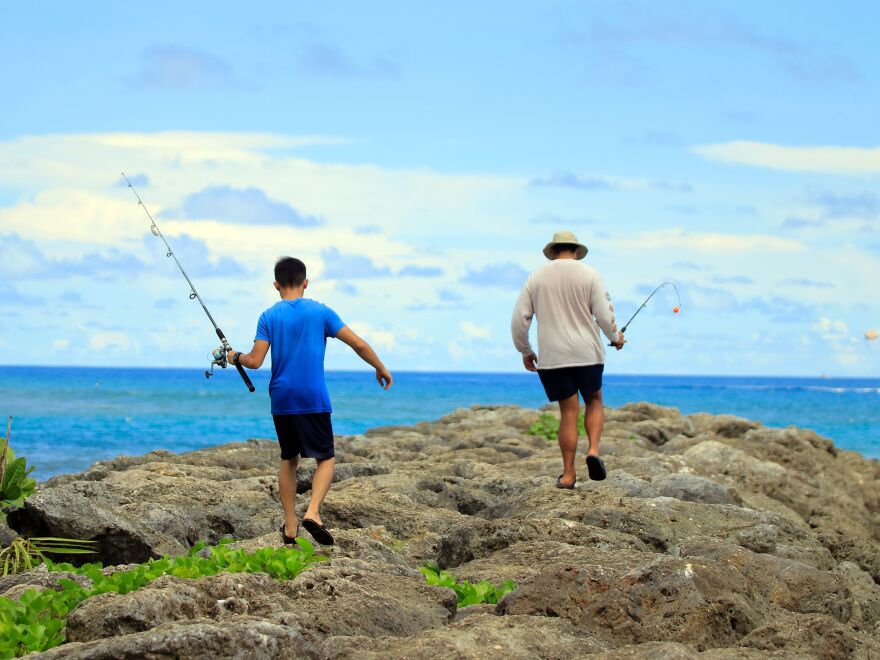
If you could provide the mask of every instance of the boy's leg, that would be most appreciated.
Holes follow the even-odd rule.
[[[566,486],[572,484],[576,478],[575,460],[578,438],[578,424],[579,404],[578,393],[559,401],[559,405],[561,417],[558,435],[558,440],[563,460],[563,472],[561,483]]]
[[[320,524],[324,524],[320,516],[320,507],[326,495],[330,488],[334,475],[335,461],[335,457],[331,457],[324,459],[317,459],[317,467],[312,480],[311,496],[308,508],[303,517],[314,520]]]
[[[298,463],[298,456],[291,459],[282,459],[279,471],[279,486],[280,498],[284,513],[285,534],[292,538],[296,536],[297,530],[297,521],[295,508],[297,487],[297,481],[296,474]]]
[[[589,441],[588,455],[599,456],[599,444],[604,424],[604,407],[601,388],[591,395],[586,403],[585,428]]]

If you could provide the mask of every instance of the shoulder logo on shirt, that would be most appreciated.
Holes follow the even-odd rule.
[[[606,300],[611,301],[611,297],[609,293],[607,291],[605,294]]]

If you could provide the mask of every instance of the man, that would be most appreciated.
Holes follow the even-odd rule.
[[[606,476],[605,466],[599,456],[599,443],[604,421],[604,413],[601,389],[605,352],[599,329],[619,351],[625,341],[615,322],[613,305],[597,270],[578,262],[587,255],[588,248],[579,242],[571,231],[556,232],[543,251],[550,262],[530,275],[518,299],[512,316],[511,329],[515,347],[522,355],[524,367],[530,371],[537,371],[549,400],[558,402],[561,416],[558,438],[563,460],[563,473],[556,481],[556,487],[570,489],[575,487],[577,475],[574,463],[578,437],[579,391],[586,407],[585,430],[589,439],[589,448],[586,460],[590,479],[601,480]],[[534,315],[538,316],[538,356],[534,352],[529,341],[529,329]]]
[[[386,391],[392,386],[392,376],[370,346],[345,325],[333,310],[318,302],[303,297],[308,284],[305,264],[297,258],[283,257],[274,265],[275,287],[282,299],[260,316],[253,348],[249,353],[229,352],[228,361],[252,369],[260,368],[271,346],[272,356],[272,374],[269,387],[272,414],[281,452],[279,487],[284,519],[280,532],[284,543],[293,544],[299,531],[295,508],[297,479],[296,472],[300,456],[316,458],[317,466],[312,481],[310,502],[301,523],[317,542],[332,546],[333,538],[322,522],[319,509],[332,483],[335,463],[334,439],[331,422],[331,404],[324,377],[324,360],[327,337],[335,337],[350,346],[358,356],[374,368],[379,385]]]

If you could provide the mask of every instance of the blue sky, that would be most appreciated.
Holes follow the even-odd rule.
[[[609,370],[625,373],[878,375],[880,347],[863,339],[866,330],[880,326],[880,151],[875,109],[880,106],[880,56],[873,33],[880,11],[874,3],[741,2],[593,2],[291,5],[265,2],[258,10],[233,3],[136,5],[96,1],[85,8],[64,3],[1,4],[5,36],[0,44],[3,120],[0,124],[0,294],[4,300],[3,363],[197,366],[213,345],[211,331],[118,175],[128,171],[234,344],[249,347],[258,313],[273,302],[271,265],[280,253],[303,257],[310,269],[310,295],[331,305],[397,369],[518,370],[508,331],[510,308],[527,273],[543,264],[542,246],[557,229],[573,229],[590,248],[588,262],[601,270],[621,316],[629,316],[645,293],[664,280],[676,281],[684,301],[681,315],[671,315],[671,300],[661,299],[632,324],[627,350],[609,357]],[[331,345],[329,367],[357,367],[356,358]]]

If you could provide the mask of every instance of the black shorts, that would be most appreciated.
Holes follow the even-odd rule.
[[[594,364],[596,365],[565,367],[552,369],[544,369],[537,371],[549,401],[554,402],[568,398],[579,392],[585,402],[602,388],[603,364]]]
[[[273,419],[281,451],[281,459],[292,459],[299,455],[303,457],[310,457],[323,460],[335,456],[334,439],[330,412],[316,413],[273,415]]]

